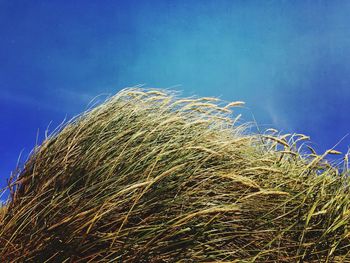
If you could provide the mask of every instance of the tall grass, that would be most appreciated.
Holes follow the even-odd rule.
[[[271,128],[262,134],[253,134],[247,130],[248,124],[239,124],[239,119],[231,116],[231,107],[241,106],[242,102],[226,104],[215,98],[191,98],[179,99],[173,91],[153,89],[130,88],[123,90],[100,105],[78,116],[50,135],[33,153],[23,168],[9,184],[11,193],[7,205],[0,213],[0,257],[2,262],[285,262],[350,262],[349,245],[350,232],[349,225],[350,216],[349,179],[346,169],[341,172],[325,160],[327,154],[338,154],[334,149],[320,155],[299,145],[307,143],[308,137],[299,134],[283,135]]]

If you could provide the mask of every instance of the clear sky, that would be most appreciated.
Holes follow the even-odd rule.
[[[40,139],[51,120],[54,129],[66,116],[70,117],[82,111],[92,98],[103,93],[115,93],[122,88],[138,84],[161,88],[172,88],[183,91],[183,95],[218,96],[225,100],[245,100],[247,108],[244,112],[244,120],[252,120],[253,113],[258,123],[264,127],[273,127],[286,132],[291,131],[310,135],[315,147],[321,152],[333,146],[345,135],[350,132],[350,115],[348,110],[350,97],[350,1],[284,0],[248,1],[223,0],[145,1],[138,0],[112,1],[38,1],[0,0],[0,187],[5,186],[7,177],[15,166],[21,149],[26,155],[35,144],[38,128]],[[350,143],[350,136],[343,140],[337,149],[346,152]]]

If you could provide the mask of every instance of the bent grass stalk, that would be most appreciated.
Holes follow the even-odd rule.
[[[10,196],[6,205],[0,208],[0,258],[2,262],[253,262],[350,262],[350,212],[348,155],[344,156],[343,171],[326,162],[327,154],[341,154],[332,148],[320,156],[307,144],[309,137],[302,134],[282,134],[271,128],[260,134],[248,133],[248,123],[238,124],[239,116],[232,116],[231,108],[244,106],[244,102],[238,101],[221,106],[221,100],[209,97],[179,99],[173,91],[135,87],[124,89],[104,102],[61,124],[50,134],[46,130],[44,142],[35,148],[27,162],[9,181]]]

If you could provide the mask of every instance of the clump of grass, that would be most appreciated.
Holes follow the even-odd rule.
[[[225,105],[216,98],[194,98],[178,99],[175,93],[167,90],[132,88],[123,90],[100,105],[78,116],[50,135],[33,153],[17,177],[10,181],[9,188],[11,192],[6,208],[1,210],[0,231],[0,257],[2,262],[258,262],[350,262],[349,248],[350,242],[349,178],[346,170],[341,172],[324,160],[327,154],[335,154],[333,150],[320,155],[313,152],[305,153],[305,147],[297,147],[300,141],[305,142],[308,138],[303,135],[281,135],[275,130],[271,129],[262,134],[247,133],[247,124],[238,124],[237,118],[231,118],[231,107],[240,106],[242,101]]]

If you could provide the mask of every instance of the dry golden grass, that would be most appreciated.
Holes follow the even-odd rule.
[[[174,92],[154,89],[131,88],[123,90],[102,104],[78,116],[55,131],[35,150],[26,164],[10,184],[11,194],[6,209],[0,209],[0,262],[287,262],[350,262],[349,247],[350,232],[349,183],[348,170],[341,171],[325,163],[326,154],[339,154],[333,149],[321,155],[305,153],[298,143],[309,139],[304,135],[282,135],[272,128],[264,134],[254,134],[246,132],[247,124],[237,125],[238,118],[232,119],[230,107],[244,105],[239,101],[221,107],[221,101],[215,98],[193,98],[177,99]]]
[[[0,206],[0,219],[1,221],[6,213],[6,208],[8,207],[1,205]]]

